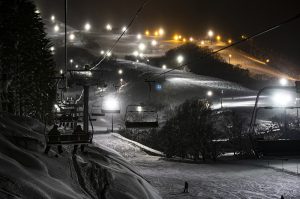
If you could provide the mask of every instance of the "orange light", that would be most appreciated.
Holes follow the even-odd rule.
[[[186,42],[186,38],[183,38],[183,42]]]
[[[145,32],[145,35],[149,36],[150,33],[147,29]]]
[[[158,31],[155,31],[154,34],[156,36],[160,35],[159,34]]]
[[[232,40],[230,39],[228,39],[228,43],[231,44],[232,42]]]
[[[183,37],[180,35],[179,34],[178,39],[181,39]]]
[[[216,37],[217,41],[220,41],[221,40],[221,36],[219,35]]]
[[[174,35],[173,39],[174,37],[174,41],[175,39],[176,41],[180,38],[179,37],[178,35]]]

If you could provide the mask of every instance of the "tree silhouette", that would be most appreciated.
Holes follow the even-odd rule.
[[[47,113],[51,113],[55,98],[56,90],[53,78],[55,74],[55,69],[52,55],[50,50],[51,44],[47,38],[44,29],[44,25],[40,16],[36,11],[36,7],[31,1],[25,0],[12,0],[8,1],[0,1],[0,8],[0,69],[2,74],[6,74],[9,85],[7,85],[7,92],[10,93],[8,99],[13,109],[9,111],[22,116],[31,116],[42,120]]]

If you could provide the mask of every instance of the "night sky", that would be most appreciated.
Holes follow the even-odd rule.
[[[132,27],[131,31],[136,32],[143,32],[147,28],[152,29],[164,27],[167,34],[172,35],[178,33],[188,36],[200,37],[205,35],[208,29],[213,29],[217,34],[237,40],[242,34],[247,35],[253,34],[270,26],[278,23],[299,13],[300,9],[299,2],[288,0],[251,0],[246,1],[242,0],[212,0],[208,1],[194,0],[152,0],[145,8]],[[115,26],[121,27],[127,24],[130,18],[136,11],[143,1],[139,0],[69,0],[69,25],[81,29],[85,22],[90,22],[94,30],[98,30],[103,29],[108,22]],[[283,27],[254,40],[258,45],[281,54],[300,67],[300,19],[299,19]],[[64,0],[34,0],[42,13],[43,17],[54,15],[63,22],[64,12]]]

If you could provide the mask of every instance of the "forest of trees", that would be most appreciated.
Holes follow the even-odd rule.
[[[8,1],[0,1],[0,50],[1,98],[1,111],[5,111],[22,116],[29,116],[43,120],[46,115],[51,113],[56,95],[56,90],[54,77],[55,75],[55,66],[50,49],[51,45],[50,41],[46,36],[43,23],[39,13],[37,13],[35,5],[30,0],[10,0]]]

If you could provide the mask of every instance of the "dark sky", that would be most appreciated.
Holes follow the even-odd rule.
[[[176,32],[186,35],[192,35],[195,37],[205,35],[208,29],[212,29],[217,33],[234,39],[239,37],[242,34],[248,35],[264,29],[269,26],[274,25],[300,12],[300,2],[288,0],[210,0],[152,0],[145,8],[132,27],[132,31],[138,31],[142,32],[147,28],[156,28],[161,26],[165,28],[168,34],[172,34]],[[129,19],[136,11],[143,1],[141,0],[69,0],[69,24],[77,28],[81,28],[86,21],[90,22],[94,29],[102,29],[108,21],[115,26],[122,26],[128,23]],[[259,45],[283,55],[288,58],[300,67],[300,19],[299,19],[279,29],[265,35],[255,40]],[[41,11],[44,17],[55,14],[59,20],[63,21],[64,5],[64,0],[34,0]]]

